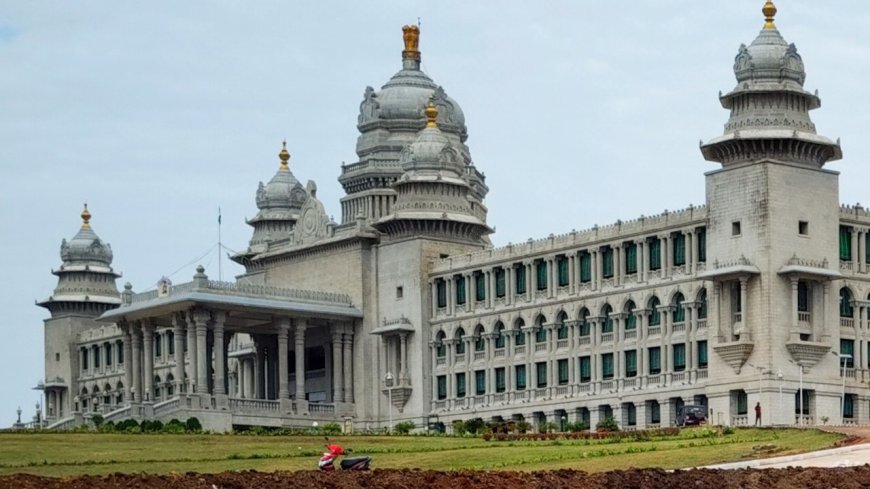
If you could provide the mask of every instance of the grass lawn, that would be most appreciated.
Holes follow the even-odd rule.
[[[678,436],[639,442],[600,440],[570,440],[526,442],[486,442],[479,438],[404,436],[365,436],[335,437],[330,440],[354,449],[355,454],[367,454],[373,456],[373,468],[415,468],[439,470],[484,469],[539,470],[569,468],[595,472],[631,467],[679,468],[740,460],[757,456],[759,445],[778,456],[830,447],[842,436],[813,430],[781,429],[739,429],[733,434],[701,437],[698,430],[685,430]],[[0,433],[0,475],[22,472],[54,476],[116,473],[217,472],[229,470],[290,471],[315,469],[324,444],[323,438],[314,436],[273,436],[213,435],[62,433]]]

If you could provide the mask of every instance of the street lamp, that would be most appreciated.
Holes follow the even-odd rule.
[[[852,359],[852,354],[831,352],[832,355],[838,356],[840,362],[842,367],[841,373],[842,379],[842,385],[841,390],[840,403],[841,425],[845,424],[844,423],[845,413],[845,374],[846,362]]]
[[[388,371],[384,377],[384,383],[387,388],[388,392],[388,399],[389,421],[389,433],[392,433],[393,426],[392,415],[392,403],[391,394],[393,385],[394,377],[392,373]]]

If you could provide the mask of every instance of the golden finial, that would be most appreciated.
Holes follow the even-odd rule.
[[[83,221],[82,228],[89,228],[89,221],[91,217],[91,215],[88,210],[86,202],[84,205],[84,209],[80,215]]]
[[[419,27],[415,25],[406,25],[402,27],[403,33],[403,37],[405,49],[403,51],[403,60],[408,59],[420,61],[420,52],[418,48],[419,42]]]
[[[771,0],[767,0],[763,7],[762,11],[765,16],[765,20],[764,29],[776,29],[774,22],[774,17],[777,12],[777,8]]]
[[[286,140],[284,140],[282,144],[283,145],[282,149],[279,154],[279,157],[281,161],[280,170],[285,171],[289,171],[288,162],[290,158],[290,155],[286,147]]]
[[[434,96],[430,97],[430,98],[426,108],[425,109],[425,113],[427,120],[426,128],[437,128],[437,121],[438,110],[434,102]]]

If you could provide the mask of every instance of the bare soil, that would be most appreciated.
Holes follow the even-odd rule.
[[[368,472],[339,472],[329,473],[313,471],[265,473],[250,471],[213,474],[200,474],[194,473],[161,475],[133,474],[117,474],[106,476],[85,476],[61,479],[21,474],[0,477],[0,489],[54,489],[155,488],[199,489],[332,488],[337,489],[354,488],[411,489],[431,488],[440,489],[538,488],[557,489],[563,488],[604,489],[664,489],[668,488],[689,489],[701,488],[780,489],[845,489],[870,488],[870,466],[838,468],[797,468],[756,470],[750,469],[726,470],[695,469],[670,472],[656,469],[634,469],[592,474],[570,470],[545,471],[528,473],[505,471],[466,471],[446,472],[415,470],[376,470]]]

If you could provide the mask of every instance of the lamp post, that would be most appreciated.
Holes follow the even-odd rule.
[[[842,387],[841,388],[840,405],[841,425],[844,424],[845,412],[845,374],[846,362],[852,359],[852,355],[845,353],[839,353],[831,352],[831,354],[838,356],[841,366]]]
[[[393,426],[392,415],[392,402],[391,395],[394,378],[393,374],[389,370],[384,377],[384,383],[387,388],[388,392],[388,399],[389,421],[389,432],[391,435]]]
[[[778,410],[781,416],[782,410],[782,388],[783,374],[781,369],[778,369],[777,376],[777,378],[779,382],[779,403]]]

